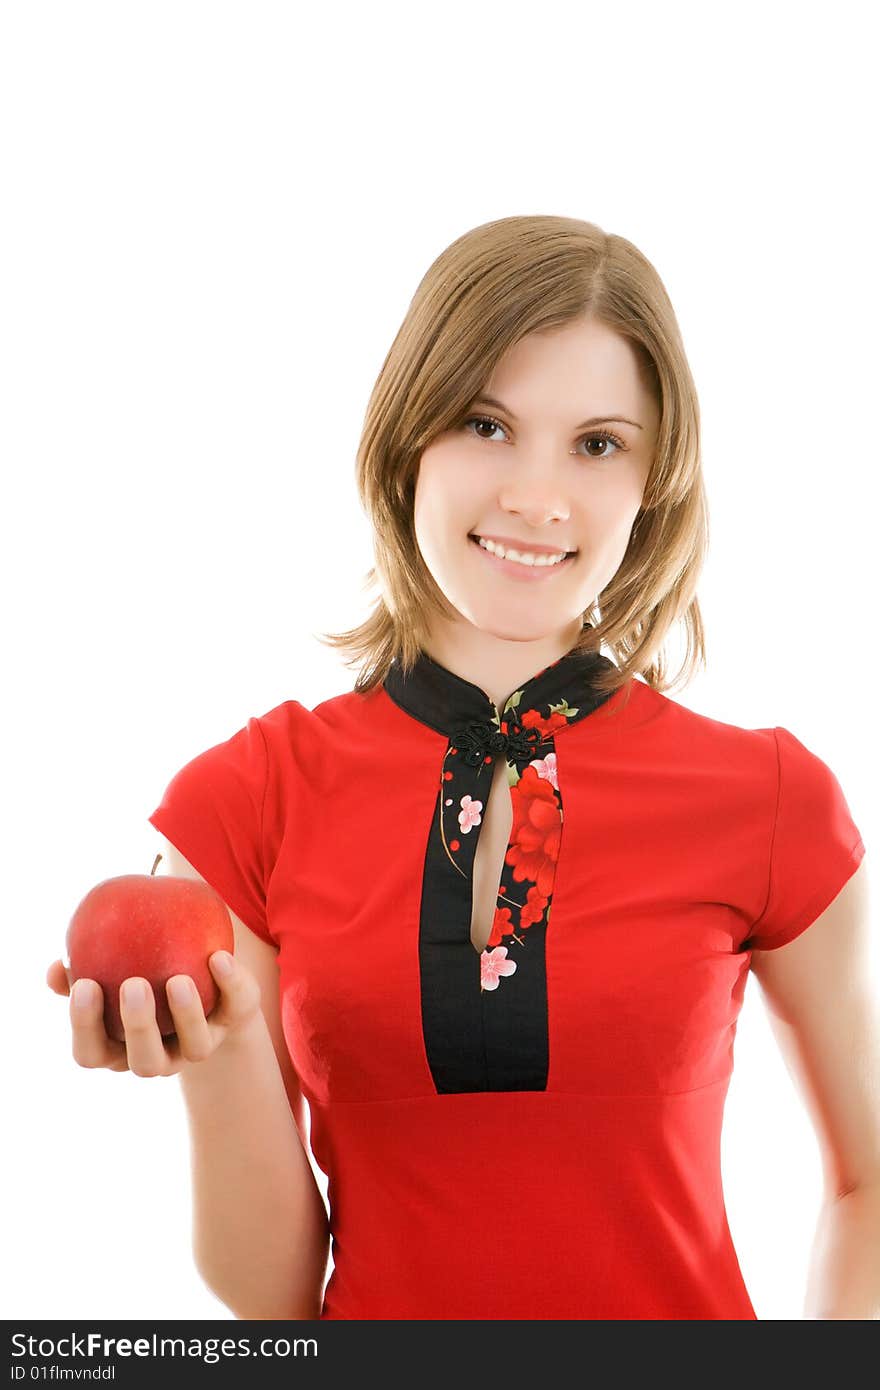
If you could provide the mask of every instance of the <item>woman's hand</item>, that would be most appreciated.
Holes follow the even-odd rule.
[[[199,993],[189,976],[173,975],[166,984],[166,996],[176,1027],[175,1034],[164,1039],[158,1029],[155,1012],[155,996],[148,981],[133,977],[146,987],[147,997],[144,1003],[127,1003],[126,996],[127,979],[121,987],[120,1007],[125,1033],[125,1042],[109,1037],[104,1026],[104,992],[95,980],[78,979],[70,1005],[73,1057],[79,1066],[132,1072],[141,1077],[169,1076],[212,1056],[221,1045],[258,1025],[262,1018],[260,985],[256,978],[233,954],[231,974],[224,976],[215,969],[220,952],[213,952],[208,963],[221,995],[209,1018],[205,1016]],[[59,958],[46,971],[46,982],[57,995],[72,995],[70,971]],[[177,980],[189,986],[186,1002],[178,1002],[170,987]],[[81,990],[86,1002],[80,1003]]]

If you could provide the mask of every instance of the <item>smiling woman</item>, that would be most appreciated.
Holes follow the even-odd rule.
[[[676,621],[691,639],[686,673],[704,653],[696,588],[707,537],[696,398],[673,312],[657,273],[630,242],[572,218],[514,217],[473,229],[445,251],[425,275],[375,384],[358,456],[358,487],[373,525],[381,593],[366,623],[327,640],[363,665],[354,688],[308,709],[287,698],[173,776],[151,821],[276,955],[282,1036],[311,1118],[309,1144],[328,1182],[333,1274],[315,1298],[324,1319],[755,1319],[725,1215],[719,1142],[737,1023],[754,953],[799,950],[794,938],[822,929],[795,969],[766,971],[811,1064],[817,1115],[837,1117],[824,1133],[833,1183],[858,1183],[874,1164],[868,1025],[854,1038],[859,975],[860,879],[864,843],[833,771],[784,727],[744,728],[694,712],[668,696],[662,645]],[[306,1306],[299,1245],[265,1229],[278,1274],[259,1274],[264,1309]],[[300,1163],[262,1151],[260,1180],[305,1204]],[[231,1191],[216,1219],[246,1231],[253,1262],[264,1243]],[[238,1263],[227,1260],[223,1288],[258,1317]],[[830,1043],[824,1018],[850,1017]],[[837,901],[833,938],[819,919]]]
[[[381,686],[395,658],[408,672],[425,649],[448,657],[451,632],[470,673],[497,694],[512,689],[524,668],[569,649],[609,649],[615,661],[596,678],[604,691],[619,689],[637,674],[660,690],[688,680],[704,657],[702,620],[695,590],[708,547],[708,514],[701,466],[697,396],[672,305],[655,268],[631,242],[579,220],[557,217],[511,217],[477,227],[449,245],[424,275],[389,352],[367,408],[355,472],[360,498],[373,526],[375,566],[366,577],[381,592],[369,617],[353,630],[320,636],[357,670],[355,689],[364,694]],[[473,534],[509,541],[512,547],[575,551],[557,576],[517,582],[519,571],[469,552]],[[667,678],[664,640],[677,622],[684,627],[687,648],[675,683]],[[552,640],[534,616],[553,592]],[[486,641],[488,614],[497,641]]]
[[[507,424],[483,416],[484,422],[507,437],[497,440],[479,436],[466,427],[476,419],[468,415],[463,426],[445,431],[422,452],[415,486],[414,519],[417,544],[428,572],[454,611],[434,618],[427,650],[448,665],[467,654],[468,667],[492,691],[500,651],[509,643],[542,642],[550,631],[561,652],[575,647],[582,633],[584,616],[621,567],[644,494],[657,443],[661,410],[636,351],[622,336],[589,313],[558,329],[532,332],[509,349],[490,374],[486,388],[504,397]],[[607,430],[584,437],[584,413],[596,421],[610,418],[604,403],[615,403],[621,436]],[[603,454],[582,453],[583,444],[599,444]],[[570,556],[550,565],[535,554],[540,550],[548,557]],[[472,534],[502,542],[500,549],[488,539],[475,547]],[[503,676],[508,688],[517,681],[513,668]]]

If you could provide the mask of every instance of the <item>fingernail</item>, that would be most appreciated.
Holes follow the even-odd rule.
[[[169,981],[167,987],[173,1001],[180,1005],[184,1005],[188,1003],[192,997],[191,985],[187,979],[183,978],[176,978]]]
[[[222,976],[227,976],[231,974],[233,967],[233,962],[232,957],[227,951],[221,951],[216,953],[213,959],[215,968],[218,974]]]
[[[139,981],[127,981],[123,987],[123,994],[124,1002],[128,1005],[138,1005],[146,1002],[146,990],[144,984]]]
[[[85,1009],[89,1007],[93,999],[94,995],[91,984],[85,980],[79,980],[74,983],[72,991],[74,1006],[79,1009]]]

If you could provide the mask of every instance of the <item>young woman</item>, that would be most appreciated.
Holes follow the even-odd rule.
[[[708,541],[697,398],[673,310],[656,271],[629,241],[567,217],[511,217],[476,228],[445,249],[421,282],[370,399],[357,465],[360,496],[374,527],[378,600],[365,624],[328,640],[361,669],[354,689],[308,709],[287,699],[180,769],[151,818],[171,872],[203,877],[226,900],[235,926],[236,962],[208,1021],[197,998],[176,1008],[178,1040],[159,1038],[151,993],[126,1013],[127,1044],[106,1039],[97,994],[74,1023],[76,1060],[154,1075],[179,1071],[192,1125],[197,1267],[238,1316],[344,1319],[754,1319],[725,1216],[718,1147],[738,1015],[750,970],[757,975],[817,1127],[828,1186],[812,1288],[814,1317],[877,1317],[878,1044],[864,963],[867,926],[864,844],[833,772],[785,727],[745,729],[694,713],[670,698],[661,647],[672,626],[685,624],[688,677],[704,654],[696,588]],[[305,1153],[307,1141],[328,1180],[329,1219]]]

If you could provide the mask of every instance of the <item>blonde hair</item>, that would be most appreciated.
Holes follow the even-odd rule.
[[[624,335],[635,350],[643,380],[659,404],[660,420],[657,446],[625,555],[616,573],[586,612],[576,652],[606,646],[616,664],[595,679],[604,691],[616,690],[637,674],[661,692],[688,681],[705,655],[703,626],[695,591],[708,547],[708,512],[701,467],[698,399],[672,304],[656,270],[631,242],[587,222],[558,215],[510,216],[478,226],[452,242],[431,265],[418,286],[371,392],[355,464],[360,501],[374,529],[374,563],[363,584],[382,589],[368,618],[350,631],[316,634],[318,640],[347,654],[344,665],[361,667],[354,688],[363,694],[382,684],[395,657],[408,674],[427,640],[430,611],[449,617],[451,607],[423,562],[413,527],[415,482],[421,453],[438,436],[459,422],[504,353],[526,335],[590,316]],[[667,679],[662,643],[676,621],[684,622],[688,649],[674,681]]]

